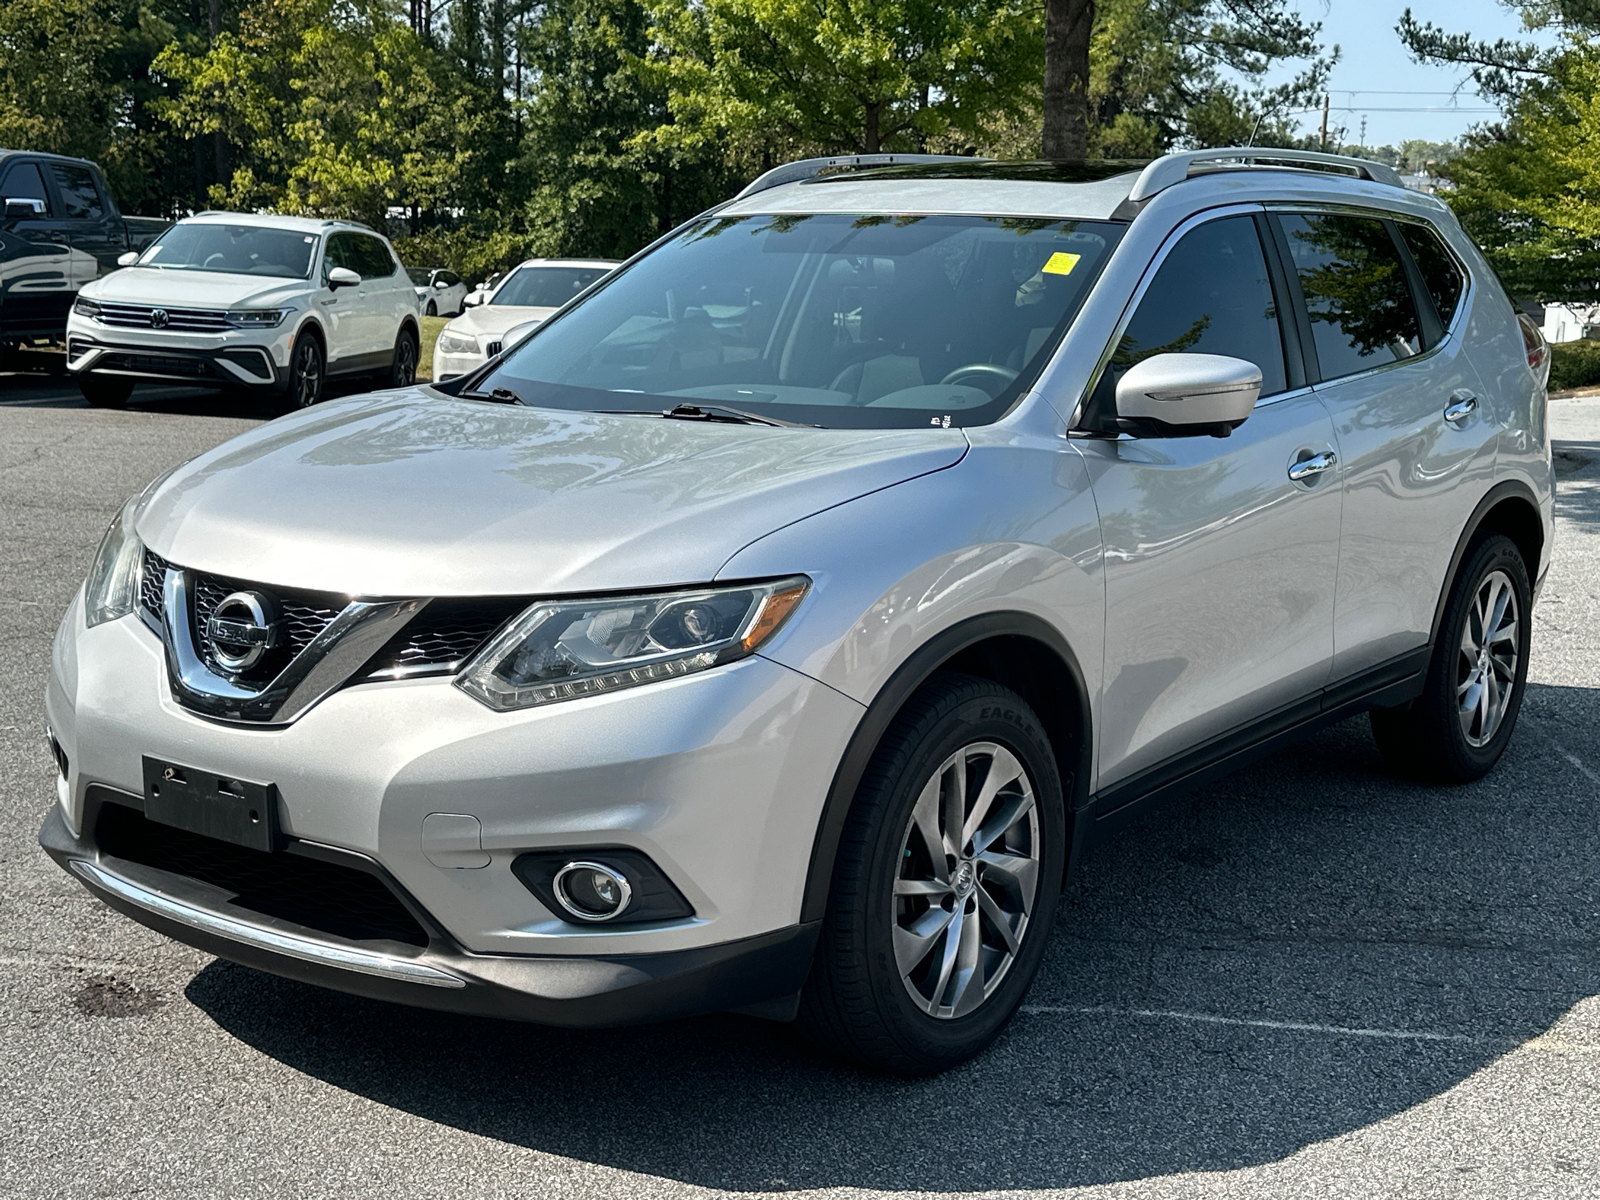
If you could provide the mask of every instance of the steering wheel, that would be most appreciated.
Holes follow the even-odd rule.
[[[211,269],[224,261],[224,255],[220,252],[214,252],[205,259],[202,265],[204,269]]]
[[[958,367],[947,374],[940,382],[940,386],[959,384],[966,377],[986,378],[998,380],[1002,387],[1016,379],[1019,372],[998,364],[983,362],[975,362]],[[973,384],[986,391],[981,384]]]

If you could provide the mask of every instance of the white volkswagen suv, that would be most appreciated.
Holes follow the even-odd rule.
[[[366,227],[352,222],[210,211],[176,223],[140,255],[124,255],[124,269],[89,284],[79,293],[68,322],[68,366],[90,404],[120,408],[138,380],[246,390],[270,395],[284,412],[317,403],[328,377],[372,374],[392,386],[408,386],[415,377],[419,344],[416,294],[389,241]]]

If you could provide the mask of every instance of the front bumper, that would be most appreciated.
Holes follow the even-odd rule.
[[[287,384],[287,372],[276,363],[270,348],[262,345],[230,344],[215,346],[154,345],[94,336],[75,331],[68,334],[67,370],[73,374],[112,375],[212,387],[222,386],[281,391]]]
[[[409,951],[392,943],[338,939],[261,913],[223,912],[216,889],[178,874],[103,853],[90,837],[73,837],[57,809],[51,811],[40,833],[40,843],[53,859],[108,906],[167,936],[229,960],[294,979],[358,995],[435,1009],[574,1027],[616,1026],[739,1008],[779,1018],[792,1015],[793,1000],[806,980],[819,925],[800,925],[734,943],[677,952],[596,957],[482,955],[466,952],[436,927],[429,927],[427,947]],[[137,803],[137,797],[110,798],[102,790],[91,805]]]
[[[441,677],[362,684],[333,692],[290,726],[250,727],[209,720],[178,705],[167,682],[161,641],[136,615],[86,629],[79,594],[57,634],[45,709],[67,773],[58,783],[60,831],[44,834],[46,848],[85,885],[123,912],[186,942],[251,964],[370,995],[380,981],[388,994],[422,1004],[556,1020],[527,998],[547,985],[514,982],[518,1000],[464,1000],[457,989],[364,973],[329,955],[296,955],[237,928],[180,916],[130,896],[90,866],[168,897],[178,896],[183,880],[147,879],[154,862],[109,852],[95,825],[105,795],[141,808],[143,756],[277,786],[280,824],[290,847],[360,859],[427,929],[425,958],[473,987],[556,970],[550,963],[612,964],[560,968],[563,978],[626,977],[647,988],[631,1012],[654,1015],[684,1011],[690,1000],[651,980],[672,977],[701,1010],[745,1006],[784,992],[804,968],[782,969],[761,957],[812,935],[799,929],[810,854],[832,772],[864,711],[862,706],[808,677],[758,656],[680,679],[515,713],[492,713]],[[573,853],[615,846],[644,854],[689,901],[693,916],[612,927],[573,923],[547,908],[511,869],[518,856],[533,851]],[[429,844],[429,817],[474,830],[471,846]],[[211,893],[204,912],[271,930],[227,895]],[[310,918],[295,935],[325,941],[331,923]],[[704,970],[725,983],[681,983]],[[741,965],[753,953],[759,981]]]
[[[481,352],[465,354],[446,354],[439,351],[436,346],[433,362],[433,378],[435,382],[441,382],[475,371],[487,362],[489,356]]]

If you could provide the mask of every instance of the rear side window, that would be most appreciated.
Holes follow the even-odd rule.
[[[1434,231],[1423,226],[1400,222],[1398,227],[1419,269],[1426,287],[1433,300],[1443,326],[1448,328],[1458,308],[1465,286],[1464,275],[1457,262]]]
[[[1400,255],[1387,227],[1380,220],[1342,215],[1295,215],[1282,218],[1281,223],[1310,318],[1321,379],[1332,379],[1412,357],[1421,352],[1421,327]]]
[[[1285,364],[1278,310],[1254,220],[1246,215],[1212,221],[1185,234],[1160,265],[1118,346],[1100,388],[1106,391],[1096,399],[1110,412],[1116,380],[1135,364],[1156,354],[1186,352],[1225,355],[1249,361],[1262,369],[1262,396],[1285,391]]]
[[[66,219],[79,219],[98,220],[104,216],[102,204],[92,173],[85,168],[53,163],[51,168],[54,173],[64,206]]]
[[[38,166],[32,163],[24,163],[11,167],[0,184],[0,195],[7,199],[31,199],[41,201],[44,205],[44,212],[48,215],[51,210],[50,200]]]

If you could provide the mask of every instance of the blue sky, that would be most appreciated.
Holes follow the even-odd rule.
[[[1468,32],[1487,41],[1504,36],[1551,43],[1550,34],[1529,35],[1523,30],[1519,14],[1492,0],[1380,0],[1291,0],[1305,19],[1322,22],[1324,44],[1340,44],[1341,59],[1332,72],[1330,126],[1345,125],[1347,144],[1358,144],[1363,114],[1367,120],[1365,145],[1398,144],[1409,137],[1443,141],[1458,136],[1474,124],[1498,118],[1490,103],[1475,94],[1467,71],[1414,63],[1393,29],[1407,6],[1419,20],[1431,21],[1453,32]],[[1314,131],[1320,120],[1319,112],[1297,117],[1306,133]],[[1275,83],[1293,74],[1292,70],[1274,70],[1270,80]],[[1394,109],[1434,109],[1443,111],[1401,112]],[[1464,83],[1453,101],[1448,92]]]

